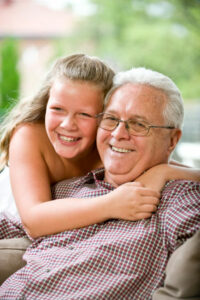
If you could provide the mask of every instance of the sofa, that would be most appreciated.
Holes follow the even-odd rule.
[[[156,290],[153,295],[152,300],[173,300],[177,299],[182,300],[191,300],[196,299],[200,300],[200,230],[199,230],[189,239],[172,254],[168,262],[166,269],[165,280],[164,285]],[[25,262],[22,257],[26,249],[31,243],[27,238],[13,238],[15,239],[0,240],[0,285],[13,273],[24,266]]]

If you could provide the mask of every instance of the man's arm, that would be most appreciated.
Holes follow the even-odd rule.
[[[165,215],[164,223],[166,239],[168,242],[168,247],[170,252],[173,252],[178,247],[186,240],[192,236],[196,231],[200,229],[200,213],[199,209],[200,205],[200,183],[196,182],[187,181],[183,182],[179,181],[175,181],[168,184],[163,192],[163,196],[167,202],[170,202],[170,205],[169,205]]]

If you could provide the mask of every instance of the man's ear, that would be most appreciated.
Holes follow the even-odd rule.
[[[171,131],[170,142],[169,147],[168,149],[170,153],[174,150],[176,146],[182,135],[182,131],[179,129],[174,129]]]

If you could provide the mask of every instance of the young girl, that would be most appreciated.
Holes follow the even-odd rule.
[[[96,147],[95,142],[97,123],[95,116],[102,111],[104,96],[111,87],[114,73],[112,69],[100,60],[83,54],[77,54],[57,60],[48,74],[39,92],[32,98],[25,101],[21,100],[10,113],[2,125],[0,146],[1,152],[1,169],[9,162],[10,176],[13,193],[22,222],[29,235],[34,238],[92,224],[106,220],[105,211],[112,208],[113,204],[121,201],[121,197],[117,197],[117,189],[108,195],[87,199],[58,199],[51,202],[51,185],[61,180],[83,175],[91,170],[102,166]],[[139,179],[146,187],[136,182],[133,187],[124,187],[124,204],[131,198],[133,202],[133,221],[143,218],[148,218],[156,209],[160,195],[158,191],[148,188],[151,184],[152,176],[157,176],[158,172],[151,169]],[[195,171],[174,166],[163,168],[163,178],[160,178],[160,169],[156,188],[160,189],[167,180],[179,178],[195,179],[199,178]],[[149,205],[141,205],[139,199],[143,201]],[[145,196],[142,195],[145,188]],[[105,209],[101,209],[103,204]]]

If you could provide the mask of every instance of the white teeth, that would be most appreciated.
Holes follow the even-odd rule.
[[[116,152],[124,153],[128,153],[133,151],[131,150],[130,150],[122,148],[117,148],[113,146],[112,145],[112,150]]]
[[[60,137],[62,140],[70,142],[78,140],[77,138],[71,138],[64,136],[60,136]]]

